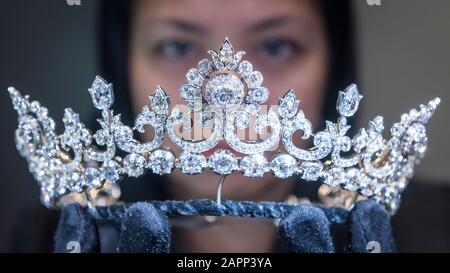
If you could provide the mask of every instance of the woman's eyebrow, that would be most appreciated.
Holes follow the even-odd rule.
[[[208,31],[207,30],[201,26],[197,24],[189,22],[184,20],[172,18],[168,18],[170,19],[158,19],[150,21],[147,25],[150,26],[159,26],[157,25],[163,26],[170,27],[180,31],[184,31],[189,32],[193,34],[204,34]]]
[[[250,26],[248,29],[249,32],[257,32],[265,30],[282,26],[288,24],[293,23],[305,25],[306,24],[305,19],[299,16],[278,16],[276,17],[272,17],[258,22]]]

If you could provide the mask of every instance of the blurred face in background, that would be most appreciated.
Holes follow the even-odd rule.
[[[323,19],[313,0],[161,0],[148,1],[138,0],[134,7],[131,25],[131,40],[129,56],[130,69],[129,73],[134,113],[139,113],[144,105],[149,103],[148,97],[158,84],[170,95],[171,105],[187,104],[179,98],[179,87],[186,82],[185,75],[189,69],[196,66],[199,60],[209,57],[206,52],[210,49],[217,50],[225,37],[229,38],[235,50],[242,50],[247,52],[244,58],[252,63],[255,70],[260,71],[264,77],[263,85],[270,90],[270,96],[265,105],[278,105],[278,98],[291,88],[301,100],[301,108],[314,124],[320,119],[328,69],[328,49]],[[293,183],[282,183],[269,174],[257,179],[245,177],[239,174],[232,174],[226,180],[223,192],[224,198],[257,200],[262,199],[282,200],[292,189]],[[214,197],[217,188],[218,176],[209,171],[195,176],[183,175],[177,171],[170,175],[167,187],[174,198],[185,199]],[[169,146],[178,154],[180,150],[166,139],[163,146]]]

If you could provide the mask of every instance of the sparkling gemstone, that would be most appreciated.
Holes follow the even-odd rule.
[[[224,62],[229,62],[233,60],[233,54],[234,50],[232,45],[229,41],[228,38],[225,38],[224,42],[222,44],[220,49],[219,54],[223,61]]]
[[[204,59],[199,62],[197,67],[200,72],[204,74],[203,75],[207,76],[212,70],[212,65],[211,61],[207,59]]]
[[[400,123],[395,123],[391,128],[391,135],[395,137],[401,137],[405,131],[405,127]]]
[[[108,181],[112,182],[116,182],[120,177],[120,172],[121,168],[118,162],[117,162],[113,160],[108,160],[102,164],[101,171],[104,178],[105,179]]]
[[[268,98],[269,94],[269,90],[265,87],[260,87],[258,88],[254,88],[249,90],[247,96],[246,101],[249,103],[258,103],[258,104],[266,102]]]
[[[267,126],[269,125],[269,116],[266,114],[260,114],[257,119],[255,123],[255,129],[257,133],[261,135],[266,133]]]
[[[40,106],[36,111],[37,116],[40,117],[44,118],[48,116],[48,109],[46,107]]]
[[[187,72],[186,77],[187,81],[191,84],[198,87],[201,87],[204,81],[204,77],[196,68],[192,68]]]
[[[187,101],[187,105],[189,109],[192,109],[192,111],[197,112],[201,111],[203,106],[203,104],[202,97],[200,96],[198,97],[197,97],[193,100],[191,100]]]
[[[64,114],[63,120],[64,126],[68,129],[74,130],[79,129],[77,128],[81,126],[80,122],[79,115],[69,108],[66,108]]]
[[[146,161],[145,157],[139,154],[136,154],[132,153],[134,154],[129,154],[124,158],[123,162],[124,166],[124,170],[127,175],[131,177],[137,177],[141,176],[144,172],[144,169],[146,165]]]
[[[421,105],[420,110],[415,109],[411,109],[409,113],[410,118],[413,120],[417,120],[421,115],[421,113],[425,113],[426,111],[426,107],[423,105]]]
[[[34,113],[37,113],[40,109],[41,107],[39,102],[37,101],[32,101],[30,104],[30,111]]]
[[[110,136],[108,131],[103,129],[97,130],[94,136],[95,140],[96,140],[97,144],[101,145],[105,145],[109,138],[109,136]],[[124,125],[123,127],[125,127]]]
[[[83,191],[84,177],[79,173],[75,171],[67,174],[67,179],[68,183],[67,186],[70,192],[81,192]]]
[[[248,112],[242,111],[238,111],[235,117],[235,124],[238,128],[243,129],[248,127],[249,125],[250,120],[250,116]]]
[[[234,70],[239,62],[241,61],[242,57],[245,53],[246,52],[240,51],[235,53],[235,52],[232,45],[228,39],[226,38],[222,44],[218,56],[220,61],[224,66],[224,68],[227,68],[231,70]]]
[[[89,131],[85,128],[81,130],[81,132],[80,136],[81,140],[84,144],[84,145],[88,146],[91,145],[92,141],[92,136]]]
[[[359,131],[354,137],[352,141],[354,148],[356,152],[360,152],[364,147],[366,147],[369,142],[369,137],[365,129],[363,128],[359,130]]]
[[[420,112],[419,121],[424,124],[427,124],[435,111],[440,103],[441,101],[441,99],[440,98],[436,98],[428,102],[428,104],[421,107]]]
[[[295,128],[302,130],[303,132],[301,139],[307,139],[311,136],[313,131],[312,124],[309,120],[305,118],[303,112],[301,111],[299,111],[297,115],[292,119],[290,121],[293,123],[289,123],[288,122],[287,127],[292,126]]]
[[[417,142],[423,142],[426,137],[426,130],[425,126],[419,123],[414,123],[406,130],[406,134],[412,141]]]
[[[49,132],[53,132],[55,129],[55,123],[53,119],[49,118],[45,118],[39,121],[42,123],[42,124],[44,131]]]
[[[67,185],[68,187],[68,182],[67,177],[63,176],[55,176],[54,178],[57,182],[57,186],[55,189],[57,194],[61,196],[67,193],[68,192]]]
[[[8,90],[9,93],[11,98],[14,110],[18,112],[19,115],[21,115],[25,114],[28,110],[30,106],[29,102],[26,98],[21,95],[19,91],[12,87],[9,87]]]
[[[155,173],[161,175],[165,174],[169,174],[172,170],[174,166],[175,158],[172,152],[164,150],[156,150],[150,155],[149,160],[149,168]]]
[[[102,179],[100,171],[95,168],[91,167],[90,167],[85,170],[85,174],[86,184],[91,187],[96,188],[100,188],[102,185]]]
[[[319,178],[323,168],[323,164],[319,161],[312,162],[306,161],[300,164],[300,170],[302,174],[301,176],[304,180],[311,181],[315,181]]]
[[[217,150],[209,159],[209,164],[213,171],[220,175],[226,175],[231,173],[238,168],[238,164],[237,160],[234,155],[230,152],[226,150]]]
[[[209,103],[221,107],[225,107],[239,104],[242,102],[244,95],[244,85],[240,79],[236,76],[232,74],[226,73],[228,74],[221,74],[214,77],[207,82],[205,90],[205,96]]]
[[[237,72],[239,73],[243,76],[245,76],[252,72],[253,71],[253,67],[251,63],[247,61],[243,61],[238,65]]]
[[[210,54],[214,68],[217,70],[223,70],[225,69],[225,65],[222,58],[220,58],[218,53],[215,51],[211,50],[207,52]]]
[[[165,92],[162,88],[158,86],[155,90],[154,95],[151,96],[152,109],[159,114],[164,115],[168,113],[169,104],[169,100],[168,97]]]
[[[236,69],[236,67],[241,60],[245,52],[241,51],[237,52],[235,52],[231,44],[228,39],[225,39],[218,53],[214,51],[208,51],[209,55],[210,54],[215,68],[219,70],[223,70],[225,69],[232,70]]]
[[[371,179],[366,176],[363,176],[360,181],[361,194],[362,194],[366,196],[372,196],[374,193],[374,188],[377,183],[377,180],[375,179]]]
[[[244,76],[244,77],[249,88],[256,88],[260,87],[263,81],[263,77],[261,73],[258,71],[254,71],[250,73]]]
[[[245,111],[246,111],[253,115],[258,115],[260,113],[261,109],[261,105],[253,103],[249,104],[247,104],[243,107],[245,107]]]
[[[406,125],[410,123],[412,119],[411,118],[409,114],[405,113],[401,115],[401,117],[400,122]]]
[[[416,154],[416,155],[418,159],[422,159],[425,155],[425,153],[427,149],[427,141],[423,141],[425,142],[414,143],[413,145],[413,149]]]
[[[199,115],[200,124],[204,127],[210,127],[212,126],[213,118],[213,113],[209,111],[201,111]]]
[[[328,186],[337,187],[341,185],[339,184],[342,184],[344,180],[344,175],[345,173],[343,169],[338,167],[333,167],[326,171],[324,180],[325,184],[330,185]]]
[[[199,87],[196,87],[189,84],[184,84],[180,89],[180,97],[184,100],[192,101],[193,100],[196,98],[199,98],[201,95],[201,91]]]
[[[397,149],[401,142],[400,141],[398,138],[391,138],[390,140],[389,138],[388,144],[390,149]]]
[[[150,111],[148,107],[149,106],[144,106],[142,111],[138,115],[135,120],[135,128],[138,132],[143,133],[145,132],[144,126],[148,124],[153,124],[157,123],[159,116],[155,111]],[[130,133],[122,132],[121,133],[121,134],[128,135],[130,140],[133,136],[132,131],[128,132]],[[124,127],[123,126],[119,126],[115,128],[120,128],[120,130],[124,130],[120,127]],[[126,128],[125,131],[127,130]]]
[[[245,176],[252,177],[262,177],[267,169],[268,167],[268,163],[266,158],[261,154],[251,154],[253,155],[248,155],[243,158],[240,163],[240,171],[244,173]]]
[[[180,157],[180,161],[178,165],[181,169],[183,173],[190,174],[197,174],[201,173],[203,169],[206,165],[206,160],[204,156],[200,154],[196,154],[187,152],[183,152]]]
[[[344,188],[350,191],[355,191],[359,189],[359,182],[361,174],[359,170],[355,168],[351,168],[347,170],[346,171],[344,177]]]
[[[91,87],[88,91],[91,95],[92,99],[94,105],[97,109],[102,110],[110,108],[113,103],[114,100],[112,84],[108,84],[104,79],[97,75]]]
[[[295,159],[295,158],[288,154],[280,154],[275,156],[272,160],[270,164],[270,167],[273,173],[276,177],[283,178],[287,178],[291,176],[296,172],[297,168],[297,163]]]
[[[384,128],[384,121],[383,117],[379,116],[378,116],[369,122],[369,135],[372,139],[373,138],[377,135],[383,132]]]
[[[300,101],[300,100],[297,99],[293,90],[289,90],[279,101],[279,108],[278,110],[281,117],[287,119],[293,117],[297,112]]]
[[[337,142],[336,144],[340,151],[348,152],[351,148],[352,143],[350,138],[347,136],[341,136],[337,138]]]
[[[352,84],[346,88],[344,92],[339,92],[337,103],[337,109],[340,114],[345,117],[349,117],[354,115],[358,109],[359,103],[362,98],[355,84]]]
[[[41,190],[41,194],[40,197],[41,203],[45,206],[50,208],[55,206],[56,197],[56,193],[49,191]]]
[[[423,105],[422,104],[420,111],[415,110],[417,109],[412,109],[416,111],[412,111],[411,109],[410,115],[414,117],[413,118],[414,120],[418,120],[422,123],[424,124],[428,123],[428,122],[431,117],[433,113],[433,111],[427,107]]]
[[[133,132],[131,128],[127,126],[120,126],[115,129],[114,134],[115,139],[116,143],[120,146],[126,146],[128,142],[133,136]],[[101,137],[103,137],[98,133],[102,131],[97,131],[95,138],[97,139],[97,143],[100,139],[104,144],[104,142],[103,138],[99,139],[96,138]],[[139,122],[136,123],[138,131],[140,131],[140,130],[141,125],[143,130],[143,126],[144,125]]]

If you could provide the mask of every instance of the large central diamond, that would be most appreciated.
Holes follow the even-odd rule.
[[[205,97],[208,103],[224,108],[232,105],[236,105],[242,103],[245,94],[244,89],[244,85],[240,78],[232,74],[229,73],[225,74],[220,74],[215,76],[208,81],[205,88]]]

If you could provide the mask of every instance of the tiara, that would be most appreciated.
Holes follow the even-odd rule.
[[[221,184],[226,176],[236,171],[247,177],[260,177],[268,173],[283,179],[295,176],[307,181],[320,181],[333,188],[354,192],[377,201],[391,211],[395,211],[399,204],[401,194],[412,176],[415,167],[423,157],[427,146],[426,125],[440,102],[439,97],[401,116],[401,120],[391,126],[389,139],[383,139],[383,119],[380,115],[370,121],[368,127],[360,129],[352,138],[346,135],[350,128],[347,119],[353,116],[357,110],[362,97],[354,84],[339,92],[336,107],[339,116],[335,122],[327,121],[322,131],[314,132],[312,123],[299,108],[300,102],[292,89],[279,98],[277,109],[271,108],[265,113],[260,112],[269,96],[269,90],[263,86],[263,75],[254,69],[251,63],[242,59],[246,52],[234,50],[229,40],[225,39],[219,51],[208,51],[209,58],[201,60],[196,68],[191,68],[186,75],[187,82],[179,90],[180,98],[186,102],[186,112],[179,106],[170,107],[169,97],[159,85],[149,98],[151,107],[145,106],[135,119],[133,128],[123,124],[120,114],[115,115],[111,108],[114,101],[112,84],[97,76],[89,90],[93,104],[101,112],[102,118],[97,120],[102,127],[93,134],[80,122],[79,115],[69,108],[65,109],[63,120],[64,132],[59,135],[55,132],[55,122],[48,114],[48,110],[37,101],[30,101],[29,96],[22,96],[13,86],[8,89],[14,108],[18,114],[18,128],[15,133],[16,146],[21,155],[27,160],[29,168],[41,189],[41,202],[48,207],[56,206],[59,198],[71,193],[80,193],[118,182],[123,177],[139,177],[149,171],[159,175],[170,174],[175,168],[188,175],[198,174],[208,169],[221,176]],[[191,132],[193,122],[198,122],[202,128],[208,128],[211,133],[202,140],[184,139],[177,130],[182,127],[184,132]],[[266,137],[248,141],[240,139],[237,130],[251,128],[258,134]],[[239,157],[228,149],[219,149],[206,157],[203,152],[211,150],[223,140],[235,151],[243,155]],[[145,133],[145,126],[152,126],[154,133],[152,139],[143,143],[134,134]],[[178,155],[162,146],[165,135],[183,151]],[[304,149],[295,145],[294,140],[312,144],[310,148]],[[264,154],[273,147],[278,147],[277,151],[269,160]],[[298,130],[303,134],[295,140],[294,135]],[[251,124],[252,116],[256,122]]]

